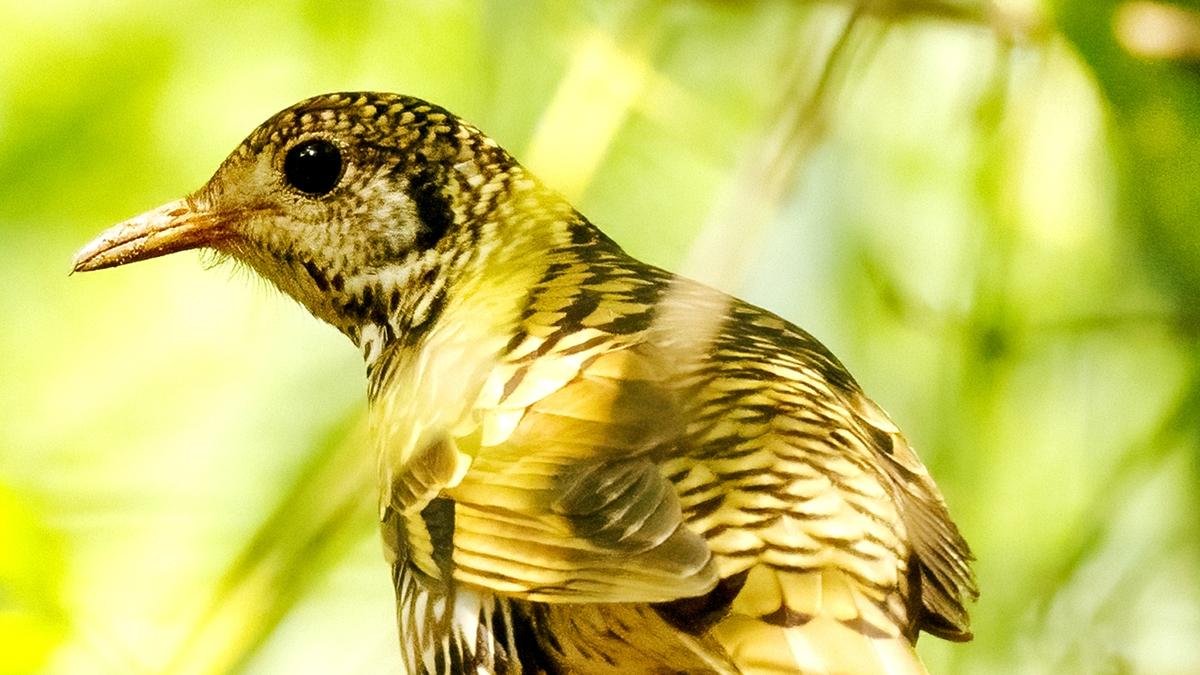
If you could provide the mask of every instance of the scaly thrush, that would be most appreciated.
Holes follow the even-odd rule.
[[[842,364],[812,336],[769,312],[634,259],[479,130],[432,103],[381,92],[315,96],[280,112],[250,134],[199,191],[117,225],[78,252],[75,270],[94,270],[203,246],[246,264],[357,344],[366,360],[372,434],[380,459],[380,515],[395,587],[403,658],[410,672],[613,673],[922,672],[913,644],[921,630],[952,640],[970,639],[965,601],[977,595],[968,550],[929,474],[892,420],[864,394]]]

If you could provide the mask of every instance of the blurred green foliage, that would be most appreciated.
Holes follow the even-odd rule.
[[[322,90],[379,89],[415,94],[444,104],[498,138],[635,255],[691,274],[779,312],[819,335],[905,428],[937,478],[976,553],[983,596],[973,610],[976,641],[962,646],[925,639],[919,646],[933,673],[1200,672],[1200,479],[1200,10],[1194,4],[1121,0],[898,0],[806,2],[216,2],[9,2],[0,12],[0,312],[0,673],[383,672],[396,669],[391,593],[374,526],[374,463],[361,440],[362,364],[344,340],[247,274],[207,271],[189,254],[86,277],[66,278],[70,253],[104,226],[197,187],[250,129],[279,108]]]

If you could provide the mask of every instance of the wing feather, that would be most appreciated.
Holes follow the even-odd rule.
[[[852,406],[866,427],[880,462],[895,487],[900,516],[905,525],[920,575],[919,592],[922,610],[919,628],[948,640],[965,641],[972,638],[965,602],[978,597],[978,590],[970,565],[974,558],[966,542],[951,518],[943,498],[928,472],[898,428],[880,407],[860,393]]]
[[[675,403],[635,357],[573,353],[561,360],[578,364],[573,374],[561,363],[519,376],[519,383],[480,412],[485,427],[490,416],[509,413],[515,399],[523,408],[519,421],[499,443],[483,438],[473,464],[462,481],[445,492],[456,504],[454,547],[455,578],[529,600],[552,602],[660,602],[707,593],[719,580],[706,540],[685,525],[679,498],[655,461],[681,435]]]

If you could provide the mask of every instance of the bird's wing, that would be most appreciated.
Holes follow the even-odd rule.
[[[717,583],[717,571],[705,540],[684,525],[678,496],[654,460],[680,439],[680,424],[675,406],[652,362],[635,349],[598,347],[543,355],[521,363],[498,366],[475,409],[480,422],[473,432],[455,439],[460,451],[474,458],[462,481],[444,492],[454,502],[453,575],[459,581],[522,598],[552,602],[657,602],[707,593]],[[573,337],[573,342],[586,346],[586,334]]]
[[[927,470],[897,426],[880,407],[863,394],[858,393],[849,404],[864,432],[861,436],[872,440],[867,445],[874,451],[890,482],[919,572],[921,611],[913,626],[948,640],[963,641],[972,639],[964,601],[979,596],[970,564],[974,556],[949,514],[944,499]]]

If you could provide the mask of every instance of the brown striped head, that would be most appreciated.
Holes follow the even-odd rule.
[[[389,316],[408,308],[431,307],[424,299],[443,284],[447,269],[470,255],[478,233],[479,201],[494,177],[507,175],[516,168],[515,162],[489,138],[441,108],[415,98],[382,93],[336,93],[305,99],[268,119],[237,147],[202,189],[114,226],[79,251],[74,260],[75,272],[101,269],[193,248],[208,248],[246,264],[308,309],[355,339],[365,323],[388,324]],[[429,319],[412,315],[404,320],[412,326]]]

